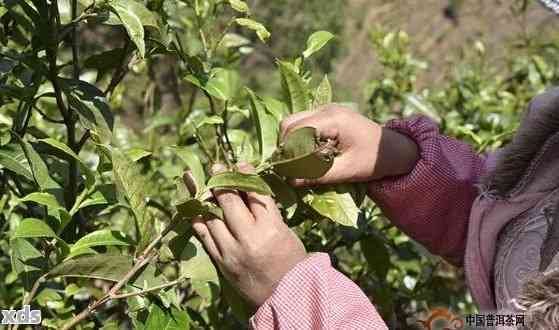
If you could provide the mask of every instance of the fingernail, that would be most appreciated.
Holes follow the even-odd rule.
[[[245,162],[242,162],[238,164],[239,171],[242,173],[249,174],[251,174],[255,172],[255,170],[254,166],[249,163]]]
[[[191,195],[196,195],[197,191],[197,188],[192,174],[190,170],[183,172],[183,181]]]
[[[226,171],[227,169],[225,165],[221,164],[214,164],[211,169],[212,175],[218,174]]]

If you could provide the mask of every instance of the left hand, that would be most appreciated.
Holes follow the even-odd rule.
[[[286,273],[305,258],[307,254],[302,243],[283,221],[281,214],[272,197],[260,195],[256,193],[240,193],[234,190],[216,189],[213,194],[224,213],[224,220],[216,219],[198,219],[193,222],[193,229],[227,280],[236,287],[243,297],[257,307],[263,304],[272,294],[276,286]],[[255,170],[248,165],[241,165],[240,170],[247,173]],[[213,171],[219,172],[224,170],[223,166],[214,166]]]

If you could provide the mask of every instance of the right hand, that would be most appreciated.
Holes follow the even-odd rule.
[[[407,174],[414,168],[419,156],[419,151],[415,142],[408,137],[395,131],[383,127],[354,111],[338,105],[333,104],[322,107],[315,111],[307,111],[294,114],[285,119],[281,124],[281,135],[282,139],[290,132],[303,127],[315,127],[320,138],[335,140],[337,148],[340,153],[335,159],[332,167],[323,177],[316,179],[295,179],[292,183],[296,186],[304,186],[324,184],[333,184],[349,182],[365,182],[390,176],[395,176]]]

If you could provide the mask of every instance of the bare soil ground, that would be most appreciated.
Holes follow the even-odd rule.
[[[456,22],[443,14],[449,0],[349,0],[346,27],[344,34],[345,40],[351,40],[349,49],[336,64],[334,77],[338,86],[351,91],[352,97],[359,98],[364,83],[379,75],[379,68],[375,61],[374,52],[371,48],[369,36],[371,29],[378,25],[393,30],[403,29],[410,35],[415,56],[430,63],[430,69],[421,78],[421,84],[430,84],[439,82],[450,68],[449,63],[452,58],[463,55],[462,50],[478,40],[484,43],[490,60],[497,65],[517,38],[532,38],[556,35],[559,27],[559,17],[545,9],[534,0],[530,1],[526,13],[520,16],[513,14],[511,8],[512,0],[463,0]]]

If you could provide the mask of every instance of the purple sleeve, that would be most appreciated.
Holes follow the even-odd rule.
[[[255,329],[366,329],[387,329],[385,324],[367,297],[355,283],[337,271],[331,266],[329,256],[322,253],[314,253],[295,267],[280,281],[273,294],[258,310],[250,321],[250,328]]]
[[[441,135],[437,125],[426,117],[421,116],[403,120],[396,120],[389,122],[385,126],[408,136],[416,142],[420,150],[420,159],[411,173],[405,176],[384,179],[369,183],[369,196],[378,204],[389,219],[404,232],[435,254],[440,255],[457,265],[461,265],[464,257],[468,223],[471,206],[478,193],[476,185],[479,181],[485,162],[483,157],[475,153],[468,144]]]

